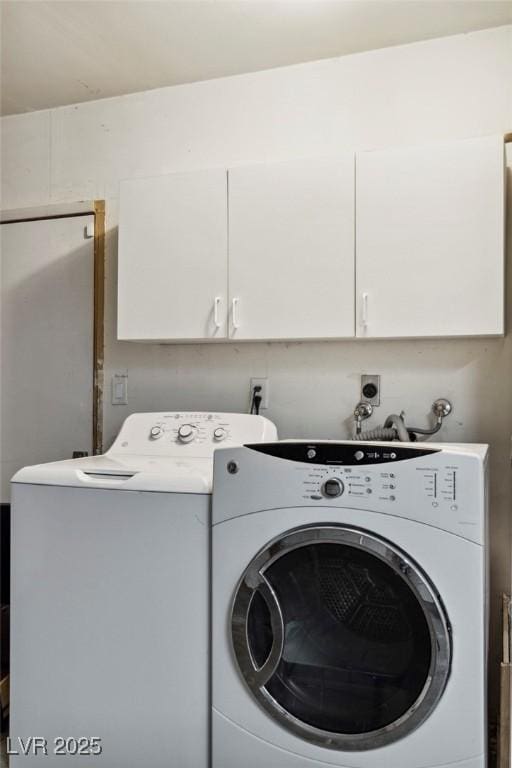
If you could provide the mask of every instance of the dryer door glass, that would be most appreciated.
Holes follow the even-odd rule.
[[[450,643],[448,626],[437,595],[419,569],[389,544],[361,531],[328,526],[301,529],[272,544],[248,569],[235,601],[233,616],[234,646],[241,670],[261,703],[291,729],[317,743],[342,749],[367,749],[396,740],[417,727],[435,707],[445,685],[450,663]],[[241,636],[242,618],[236,614],[242,607],[245,642]]]

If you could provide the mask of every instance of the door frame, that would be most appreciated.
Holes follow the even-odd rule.
[[[93,247],[94,253],[94,278],[93,313],[94,317],[93,338],[93,372],[92,435],[92,451],[94,455],[103,453],[103,401],[104,379],[104,302],[105,290],[104,286],[105,274],[105,200],[92,200],[73,203],[55,204],[31,208],[15,209],[0,211],[0,224],[22,223],[22,222],[94,215],[94,225]]]

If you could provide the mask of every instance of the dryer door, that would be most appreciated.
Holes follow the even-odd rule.
[[[234,652],[243,677],[262,706],[281,724],[305,740],[338,750],[365,750],[388,744],[409,734],[427,718],[441,698],[449,673],[451,660],[450,629],[439,596],[420,568],[390,543],[362,530],[347,527],[322,525],[297,529],[270,543],[247,567],[236,593],[232,614],[232,638]]]

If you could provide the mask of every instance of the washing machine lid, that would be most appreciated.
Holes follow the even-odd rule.
[[[98,488],[121,490],[173,492],[178,493],[212,494],[213,455],[219,445],[240,445],[244,443],[277,439],[276,427],[264,417],[250,414],[182,411],[167,412],[134,413],[126,418],[113,445],[104,455],[52,462],[23,468],[14,475],[11,482],[58,486]],[[180,431],[187,428],[187,434],[180,437]]]
[[[11,480],[12,484],[26,484],[84,488],[132,491],[149,491],[175,493],[210,494],[212,487],[212,475],[213,463],[211,459],[199,458],[178,460],[170,457],[132,455],[126,454],[121,456],[111,452],[107,455],[94,456],[48,463],[26,467],[18,471]]]

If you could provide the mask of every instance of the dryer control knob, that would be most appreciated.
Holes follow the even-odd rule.
[[[157,425],[156,425],[151,428],[150,433],[150,438],[154,440],[159,438],[163,436],[163,431],[161,427]]]
[[[337,478],[331,478],[326,480],[322,486],[322,493],[325,497],[332,498],[338,497],[342,495],[344,491],[344,485],[342,481]]]
[[[214,440],[219,442],[225,439],[227,435],[226,431],[223,427],[219,427],[214,430],[213,434]]]
[[[179,427],[178,432],[178,438],[180,442],[188,443],[193,440],[195,435],[195,431],[193,426],[189,424],[184,424]]]
[[[357,461],[361,461],[365,456],[364,452],[360,450],[359,450],[354,453],[354,457]]]

